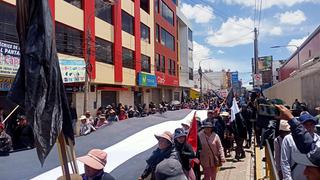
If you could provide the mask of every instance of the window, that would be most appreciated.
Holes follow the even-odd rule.
[[[165,57],[163,56],[161,56],[161,72],[165,73]]]
[[[97,61],[109,64],[113,64],[113,45],[112,43],[102,39],[96,37],[96,57]]]
[[[74,6],[79,7],[77,8],[83,9],[82,4],[83,6],[82,0],[63,0],[73,5]]]
[[[149,0],[140,0],[140,8],[142,9],[149,14],[149,4],[150,6]]]
[[[276,80],[279,80],[279,76],[276,76]]]
[[[130,68],[130,69],[134,69],[134,51],[131,50],[123,47],[122,50],[122,57],[123,67]]]
[[[172,60],[172,66],[173,64],[172,69],[172,75],[176,75],[176,62]]]
[[[146,56],[142,54],[141,55],[141,69],[142,71],[150,73],[151,71],[150,61],[150,57]]]
[[[82,31],[75,29],[57,22],[56,23],[55,31],[56,35],[56,40],[57,50],[59,53],[63,53],[66,54],[80,57],[84,57],[83,52],[83,35]]]
[[[310,59],[311,57],[311,50],[308,51],[309,55],[308,53]]]
[[[108,24],[112,24],[112,6],[108,6],[101,0],[95,0],[95,16],[104,21],[110,23]]]
[[[155,0],[154,2],[155,6],[155,12],[158,13],[159,13],[159,0]]]
[[[172,0],[174,4],[178,5],[177,4],[177,0]]]
[[[156,71],[161,71],[161,63],[160,56],[161,55],[157,54],[155,56],[156,67]]]
[[[174,41],[174,37],[168,32],[165,29],[161,28],[161,44],[174,51],[175,49],[174,45],[175,45]]]
[[[161,10],[161,14],[163,18],[167,20],[170,24],[174,25],[174,14],[172,10],[162,1],[159,1],[162,3],[160,4]]]
[[[157,23],[156,25],[156,35],[155,39],[156,37],[156,42],[160,43],[160,27]]]
[[[192,61],[193,59],[193,50],[190,48],[188,48],[188,57],[189,61]]]
[[[192,42],[193,41],[192,38],[192,32],[190,28],[188,28],[188,40]]]
[[[132,35],[134,34],[134,18],[130,15],[124,11],[122,9],[122,30]]]
[[[1,13],[0,20],[0,38],[1,40],[5,40],[10,42],[14,42],[18,43],[18,35],[16,29],[16,10],[15,6],[10,5],[6,3],[0,2],[0,9]]]
[[[141,24],[141,28],[140,26],[141,34],[141,40],[146,41],[144,42],[150,43],[150,28],[144,24],[142,22]]]
[[[193,69],[191,68],[189,68],[189,80],[193,80]]]

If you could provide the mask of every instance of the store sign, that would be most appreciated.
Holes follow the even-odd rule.
[[[18,70],[20,63],[20,49],[18,44],[6,41],[0,40],[0,75],[9,76],[15,76]]]
[[[11,88],[14,80],[13,78],[1,77],[0,78],[0,91],[9,91]]]
[[[258,70],[261,71],[271,70],[272,68],[272,66],[273,56],[265,56],[263,57],[259,57],[258,60]]]
[[[72,59],[72,60],[59,59],[59,62],[62,76],[64,84],[65,83],[83,82],[85,81],[85,77],[86,69],[85,61],[81,59],[77,60]]]
[[[231,72],[231,81],[232,85],[233,85],[237,83],[238,83],[239,79],[238,76],[238,72]]]
[[[141,86],[156,87],[157,87],[157,80],[155,75],[153,75],[142,73],[138,73],[138,85]]]
[[[254,74],[254,85],[259,86],[263,85],[262,84],[262,75],[260,74]]]

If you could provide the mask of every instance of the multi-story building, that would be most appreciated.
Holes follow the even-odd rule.
[[[155,73],[157,77],[157,88],[152,89],[152,101],[156,104],[163,100],[168,102],[172,100],[180,100],[179,78],[179,70],[177,36],[178,32],[177,29],[178,23],[176,13],[177,1],[169,0],[155,0],[154,11],[154,22],[155,36],[154,40],[155,46]]]
[[[215,71],[217,72],[211,71],[205,71],[203,72],[202,81],[202,92],[205,93],[209,91],[214,90],[224,89],[226,76],[226,72],[223,70],[221,71]],[[199,89],[200,89],[200,77],[198,73],[194,72],[194,88]]]
[[[178,31],[178,50],[179,54],[178,59],[180,63],[179,80],[179,85],[181,89],[181,100],[184,101],[188,99],[190,94],[190,88],[194,88],[193,75],[194,68],[193,59],[193,45],[192,34],[191,25],[190,23],[185,16],[180,10],[178,7],[177,11]]]
[[[279,82],[279,72],[280,68],[285,62],[285,60],[276,60],[272,62],[272,83],[273,85]]]
[[[93,110],[100,106],[105,106],[112,103],[121,103],[129,105],[136,103],[149,103],[152,97],[150,89],[157,85],[155,74],[154,46],[158,55],[165,56],[165,73],[157,71],[158,77],[163,77],[164,81],[157,80],[161,86],[178,86],[176,45],[175,41],[176,31],[175,5],[172,1],[164,2],[144,0],[138,1],[122,0],[111,6],[106,4],[104,0],[49,0],[49,3],[54,24],[59,61],[69,100],[76,104],[78,114],[83,113],[84,95],[83,89],[86,69],[89,73],[90,81],[90,89],[88,105],[88,110]],[[16,17],[15,0],[0,0],[0,44],[10,49],[18,45],[17,34],[15,28]],[[19,54],[9,56],[16,61],[8,61],[7,56],[1,53],[1,66],[11,70],[0,73],[1,80],[11,82],[19,64]],[[8,102],[4,101],[8,88],[1,88],[1,105],[6,107]],[[158,36],[154,40],[155,25],[157,25]],[[154,2],[158,2],[156,10],[154,10]]]

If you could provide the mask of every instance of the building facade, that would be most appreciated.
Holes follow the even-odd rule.
[[[172,100],[180,100],[179,75],[178,46],[177,39],[178,33],[177,29],[178,23],[176,13],[177,1],[167,0],[154,0],[154,31],[155,39],[154,37],[155,49],[155,72],[157,79],[157,88],[152,89],[152,102],[159,104],[162,100],[168,102]]]
[[[110,6],[101,0],[49,0],[49,3],[54,24],[57,48],[60,65],[69,101],[75,104],[79,115],[83,112],[84,96],[84,77],[86,70],[89,72],[90,88],[88,103],[88,110],[93,111],[101,106],[105,106],[112,103],[120,103],[130,105],[145,103],[148,104],[152,99],[151,89],[157,86],[155,71],[154,51],[155,47],[154,33],[154,1],[144,0],[139,1],[123,0],[118,1],[115,5]],[[15,26],[16,18],[15,0],[0,0],[0,21],[1,25],[0,32],[0,43],[7,47],[17,45],[18,40]],[[12,82],[19,65],[19,56],[10,56],[16,60],[9,64],[7,56],[1,53],[1,67],[10,67],[12,71],[0,73],[0,77],[4,81]],[[1,88],[1,106],[5,106],[8,102],[3,100],[9,88]],[[176,60],[176,56],[171,53],[172,59]]]
[[[280,79],[279,78],[279,71],[281,67],[285,62],[285,60],[276,60],[272,62],[272,84],[274,84],[278,83]]]
[[[180,10],[178,7],[177,11],[178,31],[178,49],[179,54],[178,58],[180,63],[179,76],[179,85],[181,89],[181,101],[186,101],[189,97],[190,99],[190,88],[194,88],[194,82],[193,73],[194,69],[193,54],[193,48],[192,31],[190,22],[189,22],[185,16]]]

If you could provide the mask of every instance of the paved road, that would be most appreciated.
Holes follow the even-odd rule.
[[[174,121],[183,119],[192,110],[181,110],[177,111],[173,111],[162,114],[153,115],[143,118],[134,118],[116,123],[99,130],[87,136],[76,138],[76,154],[79,156],[86,154],[90,149],[95,148],[105,149],[123,140],[132,135],[149,127],[168,121]],[[43,167],[42,168],[39,162],[35,150],[31,150],[14,153],[7,157],[0,157],[0,173],[1,179],[19,180],[24,179],[29,179],[59,166],[57,151],[55,146],[53,150],[49,155]],[[134,180],[140,175],[145,165],[145,160],[150,154],[154,148],[153,148],[141,153],[122,164],[110,173],[117,179]]]

